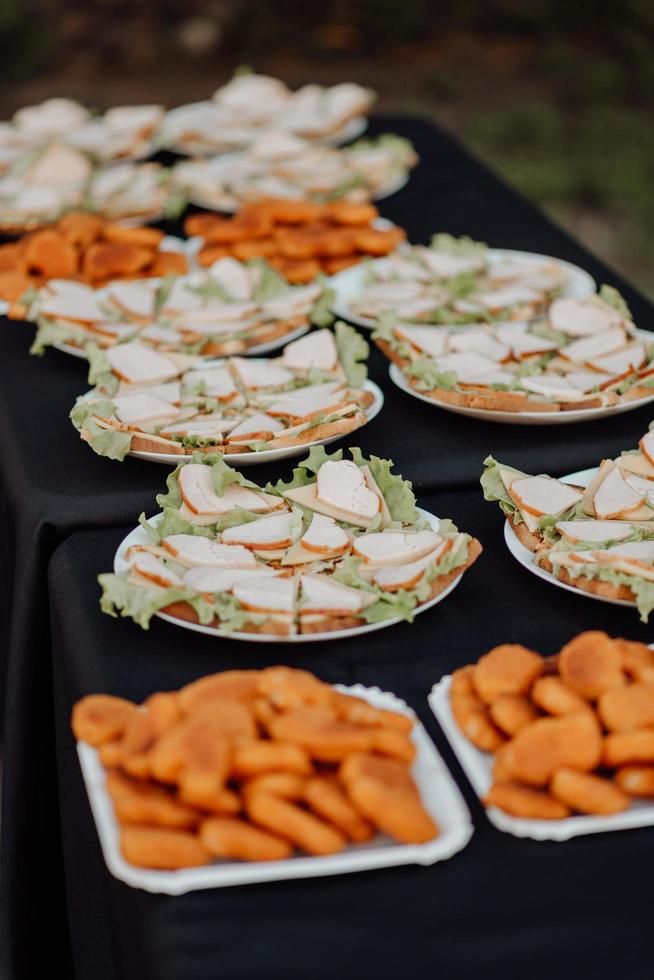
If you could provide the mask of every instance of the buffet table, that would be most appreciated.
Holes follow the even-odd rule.
[[[42,359],[28,357],[32,326],[3,320],[3,356],[0,360],[1,517],[5,711],[2,834],[2,946],[6,979],[36,975],[41,961],[65,963],[72,954],[76,977],[198,977],[280,975],[304,977],[311,957],[313,977],[339,975],[348,963],[359,972],[391,977],[410,961],[421,974],[441,965],[451,976],[474,977],[491,968],[516,977],[529,961],[531,975],[612,975],[619,967],[637,979],[635,939],[649,912],[641,867],[647,861],[648,831],[581,838],[564,846],[518,841],[492,830],[469,795],[477,832],[468,848],[450,862],[429,869],[407,868],[337,878],[206,892],[175,899],[135,892],[110,879],[102,863],[67,724],[73,701],[83,694],[101,690],[138,698],[221,668],[291,661],[283,647],[254,647],[183,633],[157,621],[146,635],[128,621],[113,622],[99,613],[96,574],[110,569],[114,549],[141,512],[153,513],[167,468],[130,459],[120,464],[97,458],[81,443],[67,417],[74,399],[86,389],[86,364],[51,349]],[[441,749],[444,742],[428,713],[425,694],[438,677],[499,641],[512,639],[552,650],[572,634],[590,626],[645,640],[649,635],[634,613],[554,590],[525,574],[505,551],[497,508],[484,503],[477,482],[487,453],[529,471],[562,474],[616,454],[644,432],[652,415],[649,408],[589,424],[529,430],[474,421],[423,406],[402,393],[388,379],[386,360],[374,350],[368,369],[387,397],[383,413],[353,440],[368,452],[395,459],[397,470],[414,481],[421,505],[454,519],[483,542],[486,553],[448,601],[415,622],[364,638],[293,649],[292,661],[331,681],[359,681],[395,692],[419,712]],[[371,123],[372,133],[393,131],[412,140],[422,160],[406,188],[380,204],[383,215],[406,227],[410,241],[425,242],[437,230],[568,259],[622,291],[640,328],[650,326],[652,306],[433,125],[420,120],[380,116]],[[47,949],[32,940],[46,919],[56,939]],[[283,476],[289,464],[257,468],[256,479]]]

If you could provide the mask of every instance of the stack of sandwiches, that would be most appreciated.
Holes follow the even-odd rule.
[[[70,417],[82,437],[98,454],[122,460],[129,451],[191,456],[195,451],[246,454],[330,441],[356,429],[368,422],[366,411],[373,404],[374,395],[365,387],[367,344],[350,326],[337,322],[334,332],[325,327],[288,344],[280,357],[273,359],[247,359],[237,356],[221,361],[160,352],[135,339],[92,354],[96,390],[77,400]]]
[[[394,317],[383,318],[373,336],[384,353],[401,368],[411,387],[439,402],[471,408],[507,412],[557,412],[604,408],[654,396],[654,344],[634,326],[627,306],[615,290],[604,285],[598,294],[583,300],[564,297],[553,300],[546,317],[532,322],[482,323],[445,327],[401,323]]]
[[[481,479],[485,499],[498,503],[515,534],[523,545],[535,554],[536,564],[567,584],[601,597],[635,603],[644,622],[654,606],[654,431],[649,431],[640,439],[637,450],[627,450],[614,460],[603,460],[587,487],[574,486],[546,475],[531,476],[489,458],[485,462],[486,469]]]
[[[152,279],[114,282],[99,290],[72,280],[52,280],[38,293],[26,316],[39,324],[32,352],[39,353],[48,345],[65,344],[84,349],[90,342],[103,349],[138,338],[142,344],[163,352],[216,356],[239,354],[265,344],[280,342],[291,333],[308,329],[311,322],[321,326],[331,323],[333,318],[329,312],[331,293],[321,281],[301,287],[293,287],[261,259],[243,263],[228,256],[218,260],[206,271],[178,276],[167,276],[160,282]]]
[[[468,535],[459,532],[450,521],[428,520],[417,510],[410,483],[391,473],[392,463],[373,457],[367,461],[358,449],[350,449],[351,459],[344,459],[342,451],[329,455],[319,446],[294,470],[292,480],[261,488],[239,475],[219,456],[196,457],[176,469],[167,481],[168,493],[157,498],[164,514],[149,522],[142,520],[149,542],[129,547],[118,573],[101,575],[103,611],[130,616],[144,628],[157,611],[226,631],[271,633],[282,636],[298,633],[327,633],[387,620],[412,619],[416,610],[462,574],[479,556],[482,546]]]

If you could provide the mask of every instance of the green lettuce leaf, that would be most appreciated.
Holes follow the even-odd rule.
[[[415,496],[412,490],[412,483],[401,476],[392,474],[391,470],[394,465],[393,461],[379,458],[373,455],[368,459],[364,458],[359,447],[350,447],[349,451],[354,462],[359,466],[368,466],[383,496],[389,510],[392,520],[412,525],[419,517],[415,502]]]
[[[340,363],[343,368],[348,384],[354,387],[360,387],[367,378],[367,368],[365,362],[369,354],[369,345],[361,335],[352,327],[341,321],[337,321],[334,328],[336,345]]]
[[[450,255],[462,257],[478,258],[484,261],[489,247],[484,243],[476,241],[467,236],[455,237],[448,233],[441,232],[433,235],[431,241],[430,247],[438,251],[444,252]]]
[[[88,342],[88,333],[84,330],[71,323],[64,323],[60,321],[38,318],[37,323],[37,330],[29,352],[34,355],[41,356],[47,347],[52,346],[58,343],[77,342],[84,348]]]
[[[522,523],[523,519],[505,487],[500,475],[500,468],[512,472],[521,477],[527,476],[523,472],[497,462],[491,455],[484,460],[485,469],[480,479],[483,491],[484,499],[491,502],[497,502],[506,516],[511,516],[516,524]]]
[[[186,601],[194,608],[201,623],[206,625],[212,622],[217,610],[214,604],[187,587],[164,588],[159,586],[145,587],[132,585],[124,578],[114,573],[106,573],[98,576],[98,581],[102,588],[100,603],[102,612],[115,617],[119,611],[121,616],[131,618],[144,629],[148,629],[152,616],[162,608],[175,602]]]
[[[117,392],[120,385],[120,380],[117,375],[113,372],[110,362],[105,351],[100,348],[93,342],[86,343],[86,352],[89,364],[88,380],[89,384],[102,390],[103,393],[111,395]]]
[[[125,457],[130,451],[133,432],[126,432],[113,429],[106,429],[100,426],[94,418],[88,416],[83,426],[87,444],[99,455],[113,459],[123,461]]]
[[[650,614],[654,608],[654,583],[640,577],[617,571],[607,566],[598,563],[588,564],[579,563],[579,567],[575,568],[566,566],[566,570],[573,580],[581,575],[590,579],[598,579],[609,583],[617,587],[624,585],[633,592],[642,623],[647,623]]]
[[[115,409],[113,402],[108,399],[96,399],[79,396],[69,414],[69,417],[77,429],[81,430],[84,426],[86,419],[93,415],[101,416],[105,418],[110,418],[114,417]]]
[[[335,291],[323,284],[323,289],[320,295],[316,301],[309,315],[310,321],[314,326],[323,327],[328,327],[333,323],[335,318],[332,312],[332,307],[335,300]]]
[[[254,291],[253,298],[256,302],[261,303],[285,294],[289,292],[290,287],[287,281],[275,270],[262,259],[254,259],[247,263],[248,267],[260,269],[260,275],[258,283]]]
[[[604,283],[600,288],[598,295],[602,301],[614,309],[626,320],[632,321],[632,314],[626,302],[618,290]]]
[[[433,359],[423,354],[418,357],[411,365],[406,368],[406,373],[417,380],[417,388],[422,391],[434,390],[439,388],[449,390],[455,388],[457,381],[457,374],[452,371],[442,371]]]

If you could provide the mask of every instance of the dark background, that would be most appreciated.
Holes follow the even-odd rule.
[[[278,76],[294,86],[309,82],[357,81],[377,89],[381,111],[421,113],[450,127],[465,144],[538,203],[563,226],[653,297],[654,279],[650,242],[654,233],[654,1],[645,0],[331,0],[326,4],[299,0],[0,0],[0,118],[6,118],[19,106],[57,94],[74,97],[99,108],[121,102],[158,101],[170,106],[207,97],[242,63]]]

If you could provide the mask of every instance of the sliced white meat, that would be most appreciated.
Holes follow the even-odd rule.
[[[483,256],[465,256],[453,255],[435,248],[425,248],[417,247],[414,251],[436,279],[447,279],[455,277],[467,272],[477,271],[484,268],[485,261]]]
[[[351,515],[371,519],[381,511],[381,500],[377,493],[371,490],[366,483],[365,476],[354,462],[345,460],[337,461],[329,460],[320,467],[317,476],[316,493],[318,500]]]
[[[152,323],[139,330],[139,338],[155,346],[169,346],[173,347],[179,345],[182,340],[182,336],[180,332],[174,328],[157,323]]]
[[[415,281],[397,280],[377,282],[367,287],[359,301],[368,305],[390,305],[422,298],[425,294],[425,288]]]
[[[548,515],[553,516],[558,516],[582,500],[582,493],[571,487],[555,479],[545,476],[530,476],[513,480],[508,492],[520,510],[537,517]]]
[[[510,357],[511,348],[493,337],[487,329],[481,328],[451,330],[448,337],[448,346],[451,351],[460,352],[472,351],[487,357],[496,362],[501,362]]]
[[[177,365],[171,359],[136,340],[123,344],[117,344],[107,350],[106,355],[114,372],[124,381],[132,384],[159,383],[175,378],[179,373]]]
[[[550,306],[548,316],[551,326],[556,330],[561,331],[573,337],[583,337],[602,333],[619,323],[621,318],[617,311],[609,307],[572,298],[557,298]]]
[[[654,482],[644,477],[633,474],[627,473],[624,478],[629,486],[638,493],[644,495],[646,501],[650,506],[654,507]],[[654,518],[654,509],[652,512],[652,518]]]
[[[372,567],[378,567],[396,565],[414,561],[433,551],[443,543],[443,538],[432,529],[426,529],[414,532],[394,531],[390,530],[362,535],[354,540],[352,547],[353,554],[361,556],[366,564]]]
[[[302,399],[287,399],[283,397],[267,406],[268,413],[275,417],[297,419],[305,419],[318,414],[327,413],[336,409],[344,400],[341,392],[331,394],[319,395]]]
[[[252,299],[252,278],[249,270],[245,265],[231,257],[227,256],[219,259],[210,266],[208,270],[209,277],[217,282],[231,299],[237,301],[247,301]]]
[[[92,171],[92,165],[87,156],[70,147],[52,142],[29,168],[25,174],[24,179],[26,183],[34,186],[63,187],[79,184],[87,180]]]
[[[12,121],[17,128],[22,131],[38,138],[59,137],[68,130],[80,126],[85,123],[89,115],[88,110],[78,103],[70,99],[55,97],[38,104],[24,107],[15,112]]]
[[[395,564],[381,567],[372,574],[372,582],[385,591],[395,591],[414,588],[422,578],[429,565],[440,558],[449,545],[449,540],[443,540],[435,549],[426,555],[414,561],[399,565]]]
[[[477,374],[471,373],[465,377],[465,381],[459,378],[459,384],[462,386],[487,387],[497,385],[510,385],[516,382],[516,375],[500,369],[492,371],[484,371]]]
[[[612,558],[616,557],[633,559],[639,561],[650,562],[654,561],[654,540],[643,540],[614,545],[604,551],[593,552],[599,561],[608,557]]]
[[[191,288],[189,282],[183,277],[178,277],[173,280],[172,286],[161,308],[161,314],[187,313],[195,311],[201,308],[203,304],[203,300],[200,294],[195,290]]]
[[[578,371],[574,372],[570,372],[565,375],[567,381],[571,384],[578,390],[586,393],[611,381],[612,375],[594,371]]]
[[[320,398],[327,396],[332,397],[335,393],[344,390],[344,383],[340,381],[330,381],[306,386],[281,392],[257,392],[257,401],[266,404],[266,403],[275,404],[283,400],[288,403],[293,402],[302,402],[307,399]]]
[[[149,393],[139,393],[114,396],[113,400],[116,416],[121,423],[140,426],[157,424],[177,415],[177,410],[167,402]]]
[[[135,552],[129,561],[130,572],[136,573],[141,579],[145,579],[164,588],[179,587],[183,585],[181,577],[164,563],[161,559],[150,553],[144,552]]]
[[[542,292],[516,285],[480,292],[475,295],[475,300],[490,311],[499,311],[518,306],[528,306],[542,301],[543,297]]]
[[[183,323],[190,329],[215,323],[226,322],[230,323],[250,319],[258,310],[257,304],[250,302],[238,302],[228,303],[217,301],[211,301],[206,305],[196,310],[183,311]]]
[[[414,326],[403,324],[395,328],[395,334],[398,339],[405,340],[420,351],[434,357],[439,357],[445,353],[448,336],[447,331],[439,327],[427,326]]]
[[[629,472],[646,477],[651,480],[654,480],[654,465],[647,455],[643,454],[636,454],[628,453],[617,458],[615,462],[624,473]],[[650,451],[652,446],[647,446]]]
[[[437,359],[435,362],[439,370],[443,372],[454,372],[460,382],[469,382],[470,378],[476,380],[483,375],[497,370],[497,363],[484,355],[471,351],[457,353],[453,353]]]
[[[58,293],[53,296],[45,298],[39,305],[39,311],[41,315],[59,319],[70,320],[74,322],[87,323],[106,320],[108,316],[97,293],[93,292],[72,292]]]
[[[284,424],[277,419],[265,413],[256,413],[241,421],[231,430],[228,442],[243,441],[257,437],[262,438],[274,433],[284,430]]]
[[[624,329],[618,325],[600,333],[574,341],[560,349],[560,356],[569,361],[582,363],[602,357],[624,347],[627,342],[627,335]]]
[[[618,467],[613,467],[602,481],[593,498],[593,507],[596,517],[603,519],[617,519],[621,517],[627,517],[640,509],[646,497],[628,484]]]
[[[118,307],[121,312],[139,318],[151,318],[154,314],[155,289],[146,283],[138,281],[130,282],[113,282],[107,289],[108,298]]]
[[[639,448],[650,464],[654,465],[654,430],[648,432],[639,440]]]
[[[219,439],[233,429],[235,425],[235,420],[218,417],[204,417],[200,416],[188,421],[179,421],[166,424],[159,434],[166,438],[190,436],[196,436]]]
[[[527,332],[517,332],[509,339],[508,334],[504,334],[502,339],[509,345],[514,356],[518,359],[522,359],[527,357],[550,353],[557,349],[557,343]]]
[[[563,376],[543,374],[538,376],[527,376],[520,379],[521,386],[527,390],[547,398],[562,402],[586,401],[587,395]]]
[[[285,293],[265,301],[260,305],[266,319],[289,319],[309,312],[322,292],[322,285],[311,284],[305,287],[294,288]]]
[[[301,576],[300,616],[323,613],[333,616],[344,615],[355,615],[374,602],[377,598],[374,594],[359,590],[336,581],[330,576],[318,574],[305,574]]]
[[[314,368],[327,372],[332,371],[337,367],[339,362],[337,349],[333,332],[325,328],[311,333],[288,344],[284,349],[282,357],[284,365],[291,370],[304,371]]]
[[[244,609],[256,612],[269,612],[273,613],[282,612],[293,613],[297,592],[297,579],[293,578],[259,576],[240,580],[234,584],[232,592]]]
[[[178,478],[178,484],[183,501],[190,512],[201,518],[217,518],[238,507],[257,513],[274,510],[280,506],[280,497],[252,490],[237,483],[230,484],[222,496],[215,494],[210,467],[201,463],[188,463],[182,466]],[[215,523],[212,519],[207,523]]]
[[[189,567],[201,566],[209,568],[232,569],[252,569],[256,567],[256,560],[248,549],[239,545],[224,543],[205,537],[187,534],[174,534],[163,538],[161,544],[180,564]]]
[[[185,387],[192,389],[196,387],[200,387],[202,395],[215,398],[222,402],[228,402],[238,395],[238,390],[227,367],[222,366],[207,368],[188,371],[184,378]]]
[[[231,360],[231,365],[244,387],[253,390],[260,388],[270,388],[279,387],[288,384],[294,380],[292,372],[283,367],[268,360],[260,359],[248,359],[234,356]]]
[[[245,580],[249,581],[275,578],[280,574],[278,570],[257,565],[253,555],[251,557],[256,566],[252,568],[223,568],[203,566],[189,568],[183,575],[183,581],[185,585],[201,593],[217,594],[232,591],[237,582]]]
[[[177,381],[173,381],[149,386],[146,393],[161,399],[171,405],[175,405],[179,403],[181,398],[181,382]]]
[[[225,529],[222,535],[223,542],[230,544],[239,544],[258,551],[273,550],[287,547],[292,543],[294,518],[291,512],[286,511],[281,513],[269,515],[248,523]]]
[[[300,539],[302,546],[318,555],[333,554],[342,554],[349,548],[350,540],[348,535],[336,522],[333,518],[318,514],[313,514],[310,525]]]
[[[601,520],[590,520],[586,521],[579,521],[557,522],[555,528],[562,537],[574,544],[584,542],[600,542],[610,540],[621,540],[632,535],[634,526],[628,523],[622,523],[617,521]]]
[[[643,366],[647,357],[645,346],[640,343],[633,343],[616,352],[598,357],[588,358],[586,362],[589,367],[595,370],[612,375],[620,375],[637,370]]]

